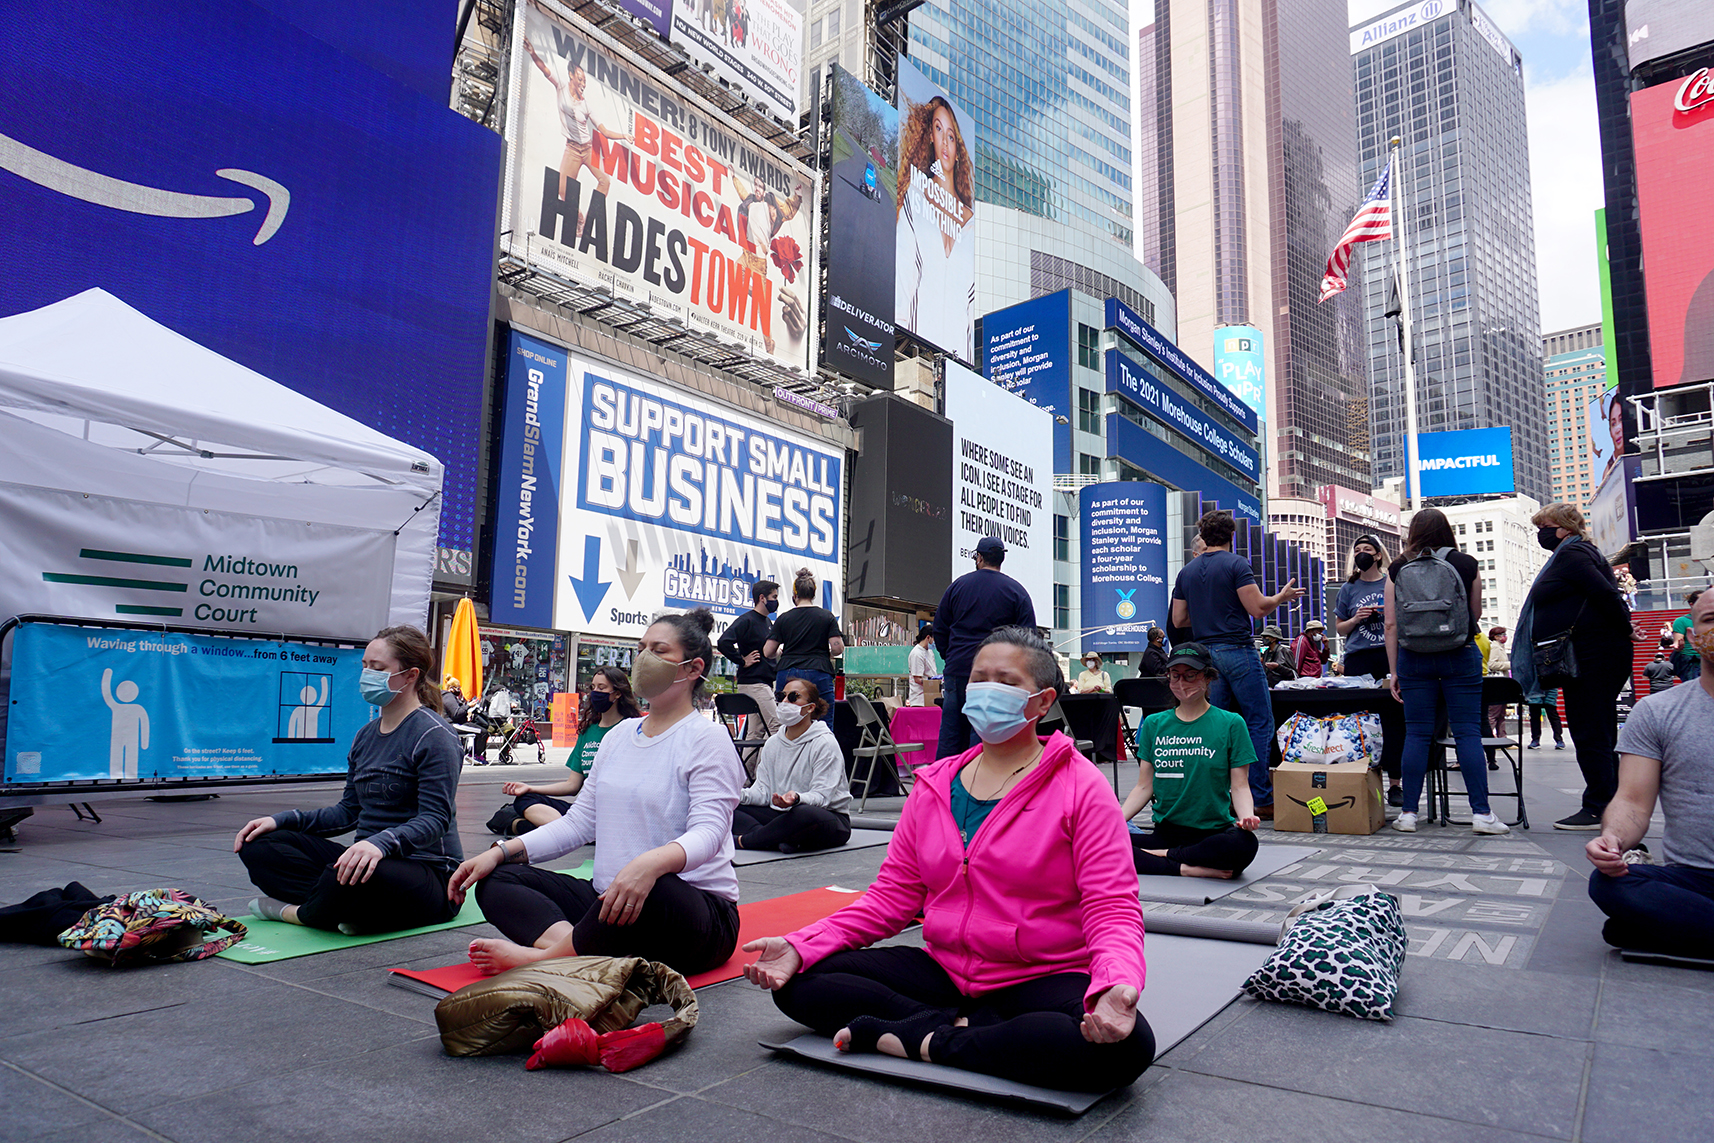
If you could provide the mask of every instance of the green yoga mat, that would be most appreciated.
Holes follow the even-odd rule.
[[[468,894],[458,914],[451,920],[438,924],[384,933],[349,935],[264,919],[251,915],[236,918],[247,926],[248,934],[245,940],[219,953],[219,957],[245,964],[262,964],[483,923],[484,919],[473,893]],[[556,871],[586,880],[592,877],[593,861],[586,861],[577,868]]]

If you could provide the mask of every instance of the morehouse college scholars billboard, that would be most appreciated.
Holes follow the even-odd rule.
[[[1632,93],[1632,121],[1654,386],[1661,387],[1714,378],[1714,181],[1709,178],[1709,156],[1714,153],[1714,73],[1705,67],[1689,76]]]
[[[651,313],[798,372],[813,368],[805,305],[817,276],[813,229],[818,177],[777,150],[738,134],[714,112],[629,65],[598,32],[527,3],[515,28],[507,165],[508,198],[501,229],[510,252],[546,272],[610,290],[616,297],[650,307]]]
[[[750,585],[760,578],[788,583],[798,568],[807,567],[822,586],[822,605],[839,610],[844,451],[664,384],[574,354],[561,347],[514,331],[510,335],[492,563],[492,622],[630,638],[642,635],[651,615],[663,608],[709,607],[722,617],[734,618],[750,605]]]

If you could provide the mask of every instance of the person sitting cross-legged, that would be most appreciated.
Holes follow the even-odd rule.
[[[1243,716],[1211,706],[1207,696],[1217,672],[1211,655],[1198,643],[1184,643],[1175,647],[1168,661],[1167,678],[1178,707],[1147,716],[1136,738],[1140,763],[1137,782],[1123,802],[1122,813],[1128,822],[1152,801],[1155,805],[1153,831],[1130,835],[1137,873],[1229,879],[1242,872],[1257,855],[1259,818],[1255,815],[1248,775],[1254,752]]]
[[[755,781],[741,792],[740,803],[732,815],[736,848],[788,852],[813,851],[845,845],[851,834],[848,812],[851,797],[839,742],[823,720],[828,704],[812,680],[793,676],[782,685],[782,697],[774,709],[781,725],[761,746]]]
[[[1124,825],[1106,779],[1062,733],[1039,739],[1035,728],[1065,686],[1051,647],[1032,630],[1009,626],[993,631],[976,651],[962,708],[981,744],[921,769],[877,878],[864,895],[824,920],[785,936],[750,941],[744,949],[762,954],[745,972],[750,981],[774,991],[779,1010],[851,1052],[875,1051],[1064,1090],[1104,1091],[1133,1082],[1154,1059],[1154,1034],[1136,1008],[1144,982],[1142,913]],[[899,932],[922,915],[924,947],[867,947]]]

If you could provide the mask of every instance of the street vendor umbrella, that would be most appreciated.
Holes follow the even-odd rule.
[[[461,684],[463,693],[474,701],[483,695],[483,665],[476,614],[471,599],[466,597],[458,602],[451,624],[447,645],[443,655],[442,687],[448,678],[457,678]]]

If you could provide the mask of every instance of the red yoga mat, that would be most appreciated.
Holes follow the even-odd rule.
[[[859,897],[862,892],[828,887],[741,905],[738,947],[731,958],[722,966],[688,977],[689,986],[697,988],[734,979],[742,975],[744,966],[754,960],[754,954],[744,952],[742,946],[749,941],[763,937],[784,935],[826,917]],[[467,961],[445,967],[425,970],[390,969],[395,984],[402,978],[417,984],[404,986],[420,991],[436,990],[448,994],[485,978],[476,966]],[[429,989],[416,988],[425,984]]]

